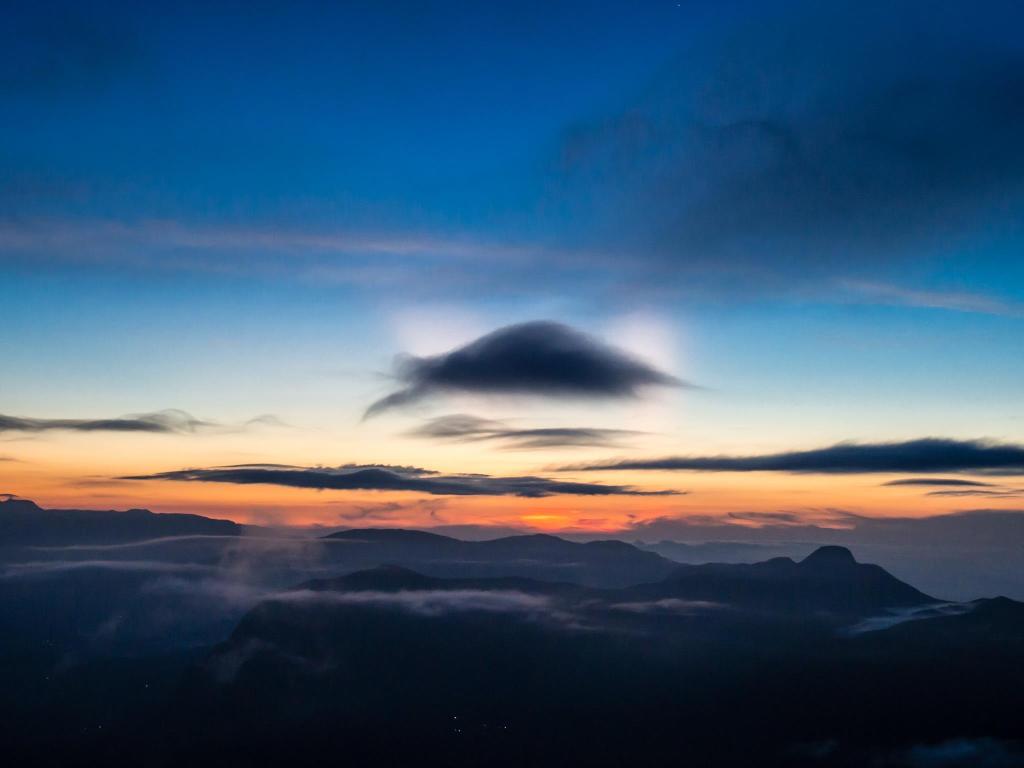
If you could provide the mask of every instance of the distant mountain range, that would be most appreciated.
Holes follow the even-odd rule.
[[[1024,605],[1002,597],[954,604],[932,597],[839,546],[823,546],[797,559],[773,557],[754,563],[683,564],[619,541],[574,542],[547,535],[515,535],[476,542],[402,529],[356,529],[319,537],[261,530],[190,515],[43,509],[22,499],[0,504],[0,740],[14,763],[138,765],[321,765],[336,759],[352,765],[488,766],[663,765],[812,767],[1018,765],[1024,690]]]
[[[674,570],[677,564],[659,555],[616,540],[605,540],[580,543],[542,534],[508,536],[485,541],[465,541],[425,531],[377,528],[346,530],[325,537],[337,554],[343,552],[350,561],[359,560],[366,566],[393,564],[420,570],[434,575],[460,577],[505,575],[574,582],[598,586],[623,586],[662,578]]]
[[[977,733],[977,723],[988,722],[984,733],[1005,738],[1021,732],[1013,706],[1023,701],[1024,670],[1015,661],[1024,641],[1024,605],[1003,599],[949,607],[874,566],[860,563],[843,547],[822,547],[800,562],[780,558],[752,565],[681,566],[659,581],[615,590],[518,578],[435,578],[393,565],[305,583],[261,603],[241,620],[232,636],[189,674],[174,703],[214,755],[251,733],[265,753],[283,760],[297,740],[328,752],[343,748],[356,762],[389,761],[430,765],[623,764],[641,756],[645,764],[676,764],[684,756],[698,765],[864,765],[894,757],[899,745],[954,734]],[[233,712],[230,726],[202,731],[218,712]],[[943,696],[959,697],[971,706],[954,709]],[[870,617],[885,619],[873,626],[862,623]]]
[[[129,542],[169,536],[202,535],[239,535],[242,527],[232,521],[212,519],[192,514],[159,514],[143,509],[133,509],[125,511],[107,511],[60,509],[42,509],[32,501],[15,498],[0,500],[0,546],[51,546]]]

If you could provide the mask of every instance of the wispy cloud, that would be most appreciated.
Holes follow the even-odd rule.
[[[965,498],[970,497],[993,498],[1019,498],[1024,497],[1024,490],[1020,489],[1004,489],[996,490],[992,489],[988,490],[984,489],[968,489],[966,490],[950,490],[932,491],[926,494],[927,496],[938,497],[942,497]]]
[[[153,219],[16,218],[0,220],[0,261],[26,257],[64,262],[229,274],[252,272],[366,285],[382,278],[408,280],[422,267],[437,269],[440,263],[465,266],[498,260],[505,267],[525,266],[554,257],[550,247],[538,244],[514,245],[466,235],[431,232],[381,231],[352,231],[310,228],[286,228],[257,225],[229,225],[203,226],[184,221]],[[581,258],[565,254],[565,259]]]
[[[406,433],[411,436],[456,442],[492,441],[502,443],[502,448],[519,450],[573,447],[618,447],[625,439],[646,433],[629,430],[582,427],[566,427],[525,429],[515,428],[502,421],[482,418],[466,414],[452,414],[435,418]]]
[[[454,612],[485,612],[546,613],[550,611],[551,599],[547,596],[508,590],[448,589],[431,590],[357,591],[297,590],[277,593],[270,597],[272,601],[295,603],[323,603],[341,605],[393,608],[404,610],[423,616],[436,616]]]
[[[401,514],[420,514],[425,513],[434,521],[443,522],[441,513],[446,503],[444,499],[422,499],[410,503],[390,502],[348,504],[346,509],[337,513],[338,519],[347,523],[387,520]]]
[[[846,442],[819,449],[755,455],[678,456],[646,459],[624,459],[565,467],[566,470],[627,470],[737,472],[854,473],[976,472],[997,475],[1014,475],[1024,473],[1024,445],[986,440],[960,440],[941,438],[924,438],[910,441],[884,443],[862,443]]]
[[[839,283],[842,288],[870,301],[883,304],[944,310],[1009,317],[1024,317],[1024,305],[973,292],[912,289],[883,283],[850,280]]]
[[[110,418],[79,418],[69,419],[22,417],[0,414],[0,432],[15,432],[36,433],[52,431],[91,432],[124,432],[170,434],[194,434],[199,432],[215,430],[236,430],[243,427],[262,425],[281,426],[281,422],[273,415],[262,415],[249,420],[240,426],[231,426],[196,418],[184,411],[172,409],[162,411],[129,415]]]
[[[6,564],[2,573],[2,578],[14,578],[29,576],[63,573],[70,571],[99,569],[104,570],[152,573],[202,573],[215,572],[217,567],[196,563],[180,563],[156,560],[114,560],[91,559],[87,560],[53,561],[38,561]]]
[[[846,629],[843,634],[858,635],[876,631],[884,630],[902,623],[965,614],[977,607],[971,603],[957,603],[953,602],[905,609],[892,610],[884,615],[870,617]]]
[[[693,600],[687,600],[675,598],[665,598],[657,600],[613,603],[607,606],[611,610],[642,614],[681,615],[687,616],[710,611],[720,610],[725,607],[723,604],[709,601]]]

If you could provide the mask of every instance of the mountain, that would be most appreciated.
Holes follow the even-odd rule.
[[[482,765],[620,765],[641,760],[645,765],[804,766],[910,765],[899,757],[941,738],[981,736],[998,744],[1024,735],[1016,713],[1024,703],[1024,671],[1018,663],[1024,635],[1024,605],[1001,599],[966,605],[950,616],[931,598],[838,547],[824,547],[799,562],[780,558],[748,566],[713,565],[679,569],[660,581],[612,590],[517,578],[438,578],[393,565],[304,583],[257,605],[241,620],[229,639],[191,669],[168,710],[191,739],[176,744],[173,762],[213,756],[237,759],[240,744],[250,762],[311,762],[342,750],[351,764]],[[918,617],[875,631],[850,634],[839,630],[874,612],[893,617]],[[513,541],[491,546],[517,551],[529,542]],[[563,546],[542,538],[538,548]],[[420,538],[387,533],[408,542]]]
[[[877,565],[858,563],[847,548],[836,546],[822,546],[799,562],[783,557],[752,564],[681,565],[663,581],[633,590],[649,599],[670,598],[713,601],[754,610],[802,613],[827,613],[848,616],[870,616],[892,609],[924,606],[938,601],[894,577]]]
[[[84,547],[86,561],[16,562],[0,575],[0,739],[17,764],[202,765],[319,765],[342,758],[349,765],[489,766],[623,765],[797,768],[986,764],[982,762],[913,762],[920,751],[977,745],[1014,766],[1024,703],[1024,605],[1003,598],[953,605],[935,600],[839,547],[822,547],[800,561],[779,557],[750,565],[667,566],[660,577],[624,586],[583,585],[536,574],[584,573],[608,563],[623,580],[637,550],[616,541],[583,546],[548,536],[513,536],[467,546],[465,542],[424,532],[368,529],[326,539],[201,537],[172,542],[206,563],[146,560],[170,542]],[[388,554],[424,562],[429,572],[398,564],[351,570],[355,562],[386,563]]]
[[[456,577],[520,576],[531,578],[571,582],[604,587],[618,587],[660,579],[672,572],[677,563],[620,541],[571,542],[555,536],[540,534],[511,536],[481,541],[465,541],[425,531],[377,528],[373,529],[353,529],[332,534],[321,540],[330,545],[325,557],[333,562],[345,563],[346,567],[372,567],[384,564],[401,565],[433,576]]]
[[[0,546],[52,546],[119,543],[175,536],[203,535],[220,536],[238,536],[242,528],[234,522],[209,518],[190,514],[159,514],[143,509],[132,509],[125,511],[104,511],[61,509],[43,509],[30,500],[12,498],[0,501]]]
[[[821,544],[806,542],[761,542],[727,541],[681,542],[670,540],[661,540],[656,542],[634,541],[637,547],[646,551],[654,552],[679,563],[698,564],[713,562],[718,563],[748,563],[766,560],[775,557],[786,556],[795,558],[804,557]]]

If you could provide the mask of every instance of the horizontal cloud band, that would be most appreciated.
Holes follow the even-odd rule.
[[[274,465],[245,465],[237,466],[179,470],[120,478],[131,480],[163,480],[244,484],[266,484],[290,487],[329,490],[374,490],[415,492],[435,495],[544,497],[558,495],[606,496],[611,495],[643,496],[650,495],[674,495],[676,491],[643,491],[627,486],[562,481],[533,476],[501,477],[474,474],[445,476],[422,469],[403,467],[386,467],[378,465],[352,465],[334,468],[326,467],[285,467]]]
[[[64,419],[21,417],[0,414],[0,432],[10,431],[15,432],[37,433],[51,431],[152,433],[163,434],[188,434],[210,429],[237,429],[197,418],[184,411],[173,409],[168,409],[156,412],[135,414],[112,418],[86,419]],[[260,424],[273,425],[281,423],[274,417],[267,414],[249,420],[244,426]]]
[[[583,427],[569,427],[516,429],[501,421],[486,419],[466,414],[452,414],[433,419],[408,433],[412,436],[457,442],[493,441],[502,443],[504,448],[525,450],[561,447],[616,447],[623,438],[635,436],[644,433],[629,430]]]
[[[744,456],[722,455],[619,460],[562,468],[568,470],[675,470],[733,472],[853,473],[946,472],[975,472],[985,474],[1024,475],[1024,446],[1010,443],[998,443],[985,440],[960,440],[936,438],[926,438],[908,441],[885,443],[842,443],[819,449]]]

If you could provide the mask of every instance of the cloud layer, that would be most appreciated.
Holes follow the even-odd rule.
[[[566,468],[577,470],[677,470],[731,472],[849,473],[950,472],[973,472],[997,475],[1014,475],[1024,473],[1024,446],[983,440],[960,440],[937,438],[924,438],[910,441],[885,443],[842,443],[819,449],[744,456],[719,455],[618,460]]]
[[[49,431],[105,432],[189,433],[193,433],[202,429],[216,427],[215,423],[198,419],[183,411],[174,409],[168,409],[162,411],[129,415],[113,418],[91,419],[60,419],[19,417],[0,414],[0,432],[13,431],[35,433]]]
[[[516,429],[501,421],[486,419],[467,414],[452,414],[435,418],[407,433],[411,436],[456,442],[495,441],[503,444],[503,448],[524,450],[563,447],[618,447],[624,438],[633,437],[644,433],[628,430],[579,427]]]
[[[1019,3],[988,3],[983,14],[960,4],[791,3],[761,4],[685,51],[615,114],[576,124],[566,131],[555,170],[559,199],[590,238],[644,254],[664,268],[653,275],[681,274],[756,291],[801,281],[874,274],[888,266],[940,253],[951,238],[972,236],[983,227],[1019,238],[1012,212],[1024,197],[1024,148],[1018,138],[1024,126],[1024,81],[1019,76],[1024,59],[1020,36],[1009,33],[1022,23]]]
[[[882,485],[889,487],[911,486],[932,487],[986,487],[994,484],[979,481],[953,478],[906,478],[890,481]]]
[[[466,345],[440,355],[427,357],[405,356],[396,362],[395,376],[405,386],[374,403],[366,410],[366,417],[435,395],[449,393],[591,398],[631,398],[647,387],[684,387],[685,382],[595,338],[562,324],[546,321],[535,321],[500,328]]]
[[[214,482],[240,484],[267,484],[289,487],[328,490],[370,490],[415,492],[436,495],[483,496],[515,496],[535,498],[557,495],[603,496],[612,495],[642,496],[649,495],[673,495],[675,491],[642,491],[629,486],[562,481],[533,476],[499,477],[478,474],[446,475],[418,468],[374,465],[349,465],[338,467],[292,467],[277,465],[240,465],[236,466],[178,470],[119,478],[130,480],[167,480],[193,482]]]

